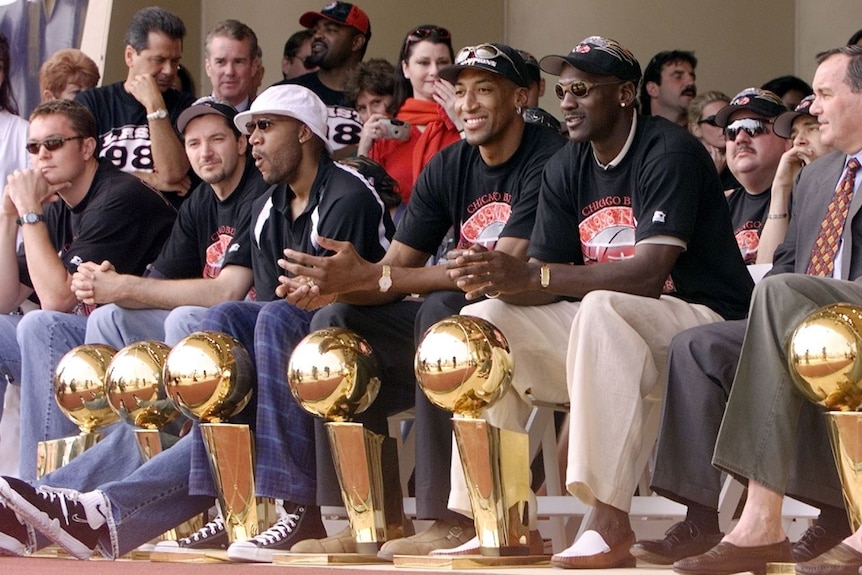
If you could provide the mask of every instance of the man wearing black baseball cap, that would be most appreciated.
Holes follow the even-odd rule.
[[[456,96],[455,109],[464,126],[465,141],[455,143],[436,154],[421,173],[393,242],[380,264],[367,263],[352,255],[352,246],[320,238],[321,245],[338,253],[321,268],[322,260],[297,253],[288,253],[290,273],[310,276],[323,294],[338,293],[338,302],[321,309],[313,319],[312,330],[332,326],[349,327],[365,337],[379,354],[384,389],[373,406],[357,418],[380,433],[387,429],[387,402],[406,394],[416,402],[416,494],[418,518],[435,520],[430,528],[414,536],[387,541],[378,556],[391,560],[394,555],[426,555],[434,549],[455,547],[470,541],[474,534],[472,521],[447,509],[451,447],[451,414],[431,405],[418,386],[414,390],[412,360],[416,341],[430,325],[459,311],[466,301],[441,265],[425,267],[428,258],[436,253],[450,228],[456,229],[452,247],[463,250],[478,245],[524,259],[534,216],[543,167],[564,142],[560,136],[542,127],[525,123],[521,114],[526,102],[527,70],[521,55],[509,46],[491,43],[465,47],[457,53],[454,65],[441,68],[438,75],[454,84]],[[292,552],[352,552],[352,540],[340,533],[322,541],[304,541],[293,547]],[[323,506],[338,500],[337,485],[330,485],[328,500],[317,500]],[[304,283],[298,283],[289,298],[299,299],[308,291]],[[424,293],[424,302],[402,301],[404,294]],[[318,471],[319,486],[334,473]],[[318,451],[318,465],[329,460]],[[541,552],[541,537],[535,539]]]
[[[310,11],[303,14],[299,21],[301,25],[313,31],[311,53],[305,60],[309,67],[318,66],[317,70],[291,79],[281,81],[276,84],[297,84],[310,89],[331,109],[328,118],[329,144],[335,158],[349,156],[358,144],[362,125],[357,113],[348,102],[344,94],[344,90],[348,73],[363,60],[371,34],[370,20],[365,12],[349,2],[335,1],[328,4],[319,11]]]
[[[655,431],[646,424],[662,394],[666,348],[673,335],[688,327],[745,316],[752,285],[731,232],[727,207],[713,163],[704,147],[691,135],[661,119],[637,115],[635,102],[642,69],[632,53],[613,40],[593,35],[577,44],[568,55],[549,55],[539,61],[544,71],[561,77],[555,87],[570,140],[545,166],[537,214],[528,250],[529,262],[494,252],[467,252],[456,259],[449,273],[470,300],[500,295],[463,308],[461,313],[486,318],[506,335],[518,367],[506,396],[486,411],[487,419],[504,428],[523,431],[532,405],[530,398],[571,403],[567,489],[593,508],[582,535],[572,546],[552,558],[552,565],[567,568],[605,568],[635,565],[629,549],[634,540],[628,514],[636,484],[653,446]],[[450,509],[469,513],[466,485],[455,480],[464,476],[453,469]]]
[[[170,237],[145,278],[117,273],[108,262],[86,262],[79,267],[73,281],[73,288],[81,301],[100,305],[88,319],[87,343],[106,343],[120,349],[129,343],[143,339],[165,340],[172,345],[191,332],[207,307],[218,302],[243,298],[252,286],[251,262],[221,267],[226,251],[236,236],[237,250],[248,233],[252,201],[266,190],[267,186],[247,154],[247,140],[234,125],[235,109],[225,102],[206,97],[199,100],[180,114],[177,123],[191,166],[202,181],[182,205]],[[165,284],[164,279],[192,279],[196,281]]]

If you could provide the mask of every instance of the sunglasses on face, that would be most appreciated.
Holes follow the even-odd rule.
[[[717,123],[716,122],[716,115],[714,114],[712,115],[702,119],[697,122],[699,124],[707,124],[714,127],[718,127]]]
[[[744,131],[749,137],[754,138],[758,136],[769,132],[769,125],[773,122],[764,120],[749,118],[743,118],[735,121],[724,128],[724,136],[726,141],[735,141],[740,131]]]
[[[248,134],[252,133],[257,129],[261,131],[261,132],[265,132],[279,120],[264,118],[262,118],[255,121],[250,121],[245,124],[245,127]]]
[[[555,93],[559,100],[563,100],[566,94],[570,94],[577,98],[583,98],[587,96],[592,88],[599,86],[618,84],[622,84],[622,81],[616,81],[600,83],[593,83],[582,81],[578,81],[567,84],[561,83],[554,84]]]
[[[43,147],[50,152],[55,151],[64,146],[67,141],[79,139],[83,139],[83,136],[73,136],[69,137],[57,137],[49,138],[40,142],[26,142],[25,147],[28,153],[35,155],[39,153],[41,147]]]
[[[476,59],[492,60],[501,57],[510,63],[518,77],[523,81],[524,79],[520,72],[519,68],[511,58],[504,52],[492,44],[481,44],[474,46],[465,46],[456,54],[455,63],[457,65],[463,64],[469,60]]]

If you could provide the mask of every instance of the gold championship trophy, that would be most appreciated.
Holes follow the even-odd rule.
[[[534,563],[547,558],[529,557],[529,512],[530,480],[529,443],[527,434],[496,428],[478,417],[481,411],[501,398],[510,386],[514,365],[505,336],[492,324],[476,317],[455,315],[436,323],[427,330],[419,344],[415,358],[415,371],[418,383],[431,402],[454,413],[453,426],[469,493],[482,561],[473,556],[473,561],[489,566]]]
[[[859,410],[862,405],[862,307],[844,303],[838,303],[821,308],[806,318],[796,329],[790,341],[787,355],[791,375],[796,386],[810,400],[830,410],[826,414],[833,454],[837,465],[851,526],[854,531],[862,525],[862,414]]]
[[[97,430],[117,421],[118,417],[110,408],[104,390],[104,380],[107,367],[116,351],[113,347],[99,344],[77,346],[62,357],[55,371],[54,386],[54,395],[60,410],[81,430],[77,436],[67,437],[39,442],[37,446],[37,476],[41,477],[68,463],[100,440],[102,435]]]
[[[247,351],[236,339],[224,333],[209,331],[194,332],[176,344],[166,359],[163,376],[166,392],[183,414],[200,422],[200,430],[207,451],[229,542],[250,539],[275,522],[274,507],[271,501],[262,502],[259,510],[255,494],[253,445],[249,425],[224,423],[241,411],[250,401],[256,375],[253,364]]]
[[[178,418],[179,412],[173,402],[166,394],[163,378],[163,368],[171,348],[159,341],[143,340],[129,345],[116,353],[107,368],[105,379],[105,389],[110,406],[124,422],[134,427],[135,438],[143,462],[150,460],[163,450],[160,433],[163,428]],[[191,535],[202,526],[202,515],[176,526],[161,536],[160,540],[174,540]]]
[[[354,414],[362,412],[376,399],[380,386],[377,362],[368,343],[356,334],[341,328],[327,328],[310,333],[295,347],[288,366],[288,381],[295,399],[309,413],[325,419],[332,455],[357,552],[348,556],[310,556],[306,554],[292,554],[282,562],[326,563],[331,562],[378,562],[377,551],[384,542],[404,536],[402,496],[398,474],[397,450],[393,439],[367,430],[362,424],[349,421]]]

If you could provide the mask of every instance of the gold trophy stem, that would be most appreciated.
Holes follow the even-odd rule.
[[[397,450],[393,439],[367,430],[360,423],[338,422],[327,422],[326,427],[330,442],[332,454],[351,528],[356,544],[357,553],[375,555],[383,542],[394,538],[403,537],[403,508],[398,471]]]
[[[67,437],[39,442],[37,446],[37,477],[41,478],[67,464],[73,459],[97,443],[102,437],[101,433],[95,432],[83,432],[76,436]]]
[[[230,542],[246,540],[260,533],[256,501],[253,470],[253,448],[249,425],[206,423],[199,426],[206,447],[222,513]]]
[[[452,420],[467,485],[481,554],[488,556],[521,556],[529,554],[529,443],[527,434],[496,428],[483,419],[457,417]]]
[[[826,414],[830,440],[841,483],[849,520],[853,531],[857,530],[862,524],[862,412],[848,411],[831,411]]]

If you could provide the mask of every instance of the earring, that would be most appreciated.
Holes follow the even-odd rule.
[[[625,108],[626,107],[626,103],[625,102],[621,102],[620,105],[621,108]]]
[[[518,106],[516,107],[516,111],[519,116],[522,115],[522,107]]]

